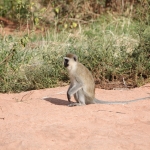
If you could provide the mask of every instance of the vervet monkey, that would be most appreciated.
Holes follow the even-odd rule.
[[[71,103],[67,106],[77,106],[82,105],[99,103],[102,104],[126,104],[132,102],[138,101],[141,100],[150,99],[150,97],[147,97],[133,100],[125,101],[115,101],[111,102],[107,101],[97,100],[95,97],[95,85],[93,77],[90,71],[82,64],[78,62],[77,57],[76,55],[69,53],[71,54],[67,54],[65,58],[64,56],[64,67],[67,68],[69,75],[70,79],[70,83],[71,82],[67,92],[67,97],[69,102],[71,102],[71,96],[75,96],[74,97],[76,101],[75,103]]]

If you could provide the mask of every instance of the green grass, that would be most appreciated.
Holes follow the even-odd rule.
[[[15,36],[11,35],[7,36],[1,36],[0,39],[0,92],[17,92],[58,86],[62,85],[62,82],[68,82],[68,76],[66,71],[63,66],[63,58],[66,53],[75,53],[78,57],[80,62],[82,62],[92,73],[96,81],[100,82],[121,81],[125,80],[127,85],[138,86],[142,84],[150,78],[150,33],[149,35],[150,26],[134,21],[129,18],[121,17],[114,18],[107,16],[105,16],[100,19],[88,25],[89,26],[80,25],[78,29],[70,31],[65,30],[58,32],[54,29],[49,30],[43,35],[37,32],[33,32],[22,36]]]

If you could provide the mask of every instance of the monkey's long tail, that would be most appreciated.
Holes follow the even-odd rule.
[[[104,104],[126,104],[139,101],[144,100],[148,100],[149,99],[150,101],[150,97],[143,97],[145,98],[133,99],[135,100],[121,101],[109,101],[99,100],[95,98],[94,101],[95,103]]]

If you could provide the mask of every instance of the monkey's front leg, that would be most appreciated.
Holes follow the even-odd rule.
[[[67,98],[70,103],[71,101],[71,96],[78,92],[82,87],[82,85],[81,84],[77,84],[72,87],[69,87],[68,91],[67,92]],[[74,104],[74,106],[76,105],[78,104]],[[70,105],[73,104],[72,102]]]
[[[70,85],[67,92],[67,98],[70,103],[71,101],[71,96],[69,95],[69,91],[72,87],[72,84],[70,84]]]
[[[67,90],[67,98],[70,103],[71,101],[71,97],[68,92]]]

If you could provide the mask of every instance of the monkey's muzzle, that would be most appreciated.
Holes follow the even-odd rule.
[[[64,57],[64,67],[68,67],[69,66],[68,62],[69,64],[69,59],[68,59]]]

